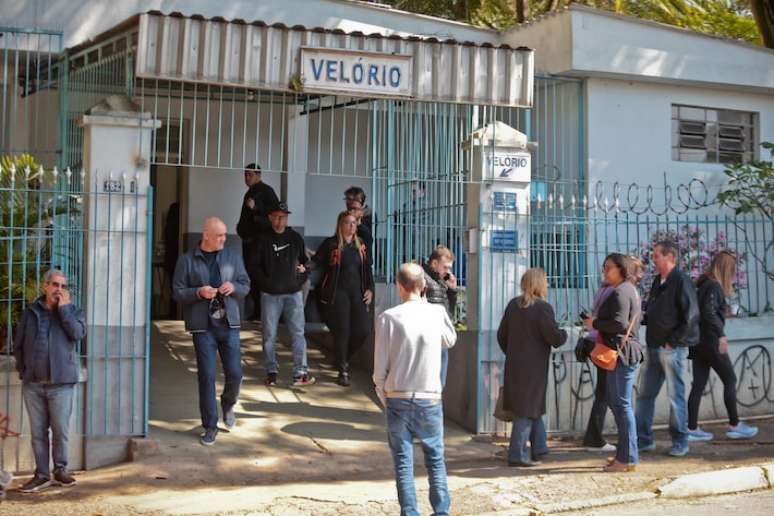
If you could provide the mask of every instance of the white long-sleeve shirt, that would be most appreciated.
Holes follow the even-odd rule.
[[[422,299],[407,301],[382,313],[377,319],[375,330],[375,350],[373,379],[377,394],[385,406],[387,398],[411,398],[440,399],[442,395],[442,388],[440,376],[442,348],[450,348],[455,344],[457,336],[454,327],[443,306],[429,303]]]

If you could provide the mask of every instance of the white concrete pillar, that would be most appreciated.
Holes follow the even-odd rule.
[[[306,186],[308,159],[308,115],[302,115],[303,108],[297,108],[290,116],[288,122],[288,160],[287,173],[283,179],[283,192],[289,208],[292,212],[289,217],[289,225],[297,229],[305,228],[306,224],[305,208],[306,200]]]
[[[501,122],[495,122],[477,131],[462,145],[472,153],[473,182],[466,186],[466,200],[468,228],[468,328],[474,330],[495,331],[509,301],[519,290],[518,281],[529,266],[529,223],[531,160],[525,135]]]
[[[472,182],[466,185],[466,199],[468,230],[467,312],[469,329],[477,335],[477,363],[466,362],[465,377],[476,377],[477,388],[470,390],[477,399],[468,401],[477,407],[476,431],[490,431],[500,425],[500,430],[506,429],[492,417],[504,368],[504,358],[496,339],[496,332],[505,309],[512,298],[519,293],[519,284],[521,277],[530,265],[529,249],[530,245],[529,224],[531,161],[526,135],[503,123],[496,121],[474,132],[462,146],[472,154]],[[453,353],[450,357],[450,371],[460,369]]]
[[[161,124],[125,97],[113,95],[91,109],[79,121],[84,130],[83,163],[84,172],[85,252],[82,292],[88,325],[86,348],[88,375],[84,427],[86,436],[85,465],[89,469],[125,459],[127,435],[144,435],[146,414],[145,398],[148,319],[151,230],[148,223],[153,201],[149,194],[151,134]]]

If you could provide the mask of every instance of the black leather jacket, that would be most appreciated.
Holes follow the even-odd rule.
[[[720,338],[725,336],[724,330],[725,324],[725,313],[727,309],[727,305],[721,284],[703,275],[698,282],[698,297],[700,313],[700,320],[699,324],[700,334],[699,344],[696,348],[691,350],[691,358],[697,351],[704,355],[718,353]]]
[[[458,290],[449,288],[445,281],[426,263],[423,266],[426,285],[425,296],[428,302],[432,304],[440,304],[444,306],[450,318],[453,318],[457,302]]]
[[[341,253],[338,248],[337,236],[327,238],[321,243],[312,259],[315,265],[322,270],[322,281],[316,289],[318,302],[324,305],[332,305],[335,300],[341,266]],[[362,293],[368,290],[374,291],[374,281],[371,269],[369,251],[366,245],[362,245],[359,252],[360,262],[360,280]]]
[[[661,283],[660,276],[655,277],[647,302],[645,316],[643,322],[647,327],[646,339],[648,347],[661,347],[667,344],[673,347],[688,347],[697,345],[699,341],[699,309],[696,291],[689,277],[675,267],[668,276],[665,282]]]

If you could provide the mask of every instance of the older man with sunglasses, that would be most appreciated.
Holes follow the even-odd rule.
[[[67,469],[68,459],[69,423],[71,418],[74,392],[79,376],[79,362],[76,343],[86,336],[86,324],[84,312],[72,303],[65,276],[61,271],[53,269],[45,273],[42,284],[43,295],[25,309],[14,333],[14,351],[16,366],[22,381],[22,393],[30,421],[31,437],[36,466],[33,478],[19,488],[22,493],[35,493],[47,488],[54,482],[66,487],[74,486],[76,482]],[[54,469],[53,481],[50,472],[50,449],[53,455]]]

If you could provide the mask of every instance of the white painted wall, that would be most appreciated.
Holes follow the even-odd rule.
[[[185,15],[199,14],[208,18],[219,16],[228,20],[241,19],[250,22],[258,20],[268,23],[283,23],[290,26],[298,24],[306,26],[389,35],[396,34],[402,35],[417,34],[468,41],[497,43],[499,37],[497,32],[450,21],[383,8],[363,3],[344,0],[227,0],[216,2],[209,0],[127,0],[120,2],[109,0],[0,0],[0,18],[10,23],[5,24],[22,27],[40,27],[63,30],[65,34],[65,47],[71,47],[86,41],[139,13],[156,10],[166,13],[179,12]]]
[[[503,33],[502,39],[504,43],[515,47],[524,46],[535,49],[535,72],[562,73],[572,69],[571,51],[572,46],[571,17],[566,11],[543,16],[539,21],[517,26]]]
[[[220,218],[226,223],[228,234],[236,234],[236,226],[241,212],[242,200],[247,188],[244,183],[244,178],[241,170],[228,170],[201,168],[190,168],[188,172],[188,221],[186,231],[192,233],[200,233],[205,218],[215,216]],[[262,175],[263,181],[273,187],[279,196],[281,179],[280,174],[267,172]]]
[[[535,22],[518,26],[503,34],[503,42],[514,46],[523,45],[535,49],[535,70],[542,72],[560,74],[607,76],[664,82],[676,82],[764,90],[774,93],[774,50],[726,39],[717,38],[663,24],[636,19],[572,4],[568,10],[543,17]]]
[[[671,107],[673,103],[717,108],[749,111],[759,113],[760,141],[774,141],[774,96],[770,95],[742,92],[738,90],[724,90],[674,85],[591,78],[586,81],[588,172],[589,180],[618,181],[623,183],[658,184],[662,182],[664,171],[670,184],[687,183],[695,177],[709,184],[724,183],[723,165],[717,164],[672,161],[672,132]]]
[[[745,87],[774,89],[774,50],[718,38],[709,37],[692,31],[678,29],[671,26],[612,15],[605,12],[580,8],[572,10],[572,32],[573,38],[572,57],[574,70],[646,77],[661,81],[667,80],[684,82],[707,83]]]

